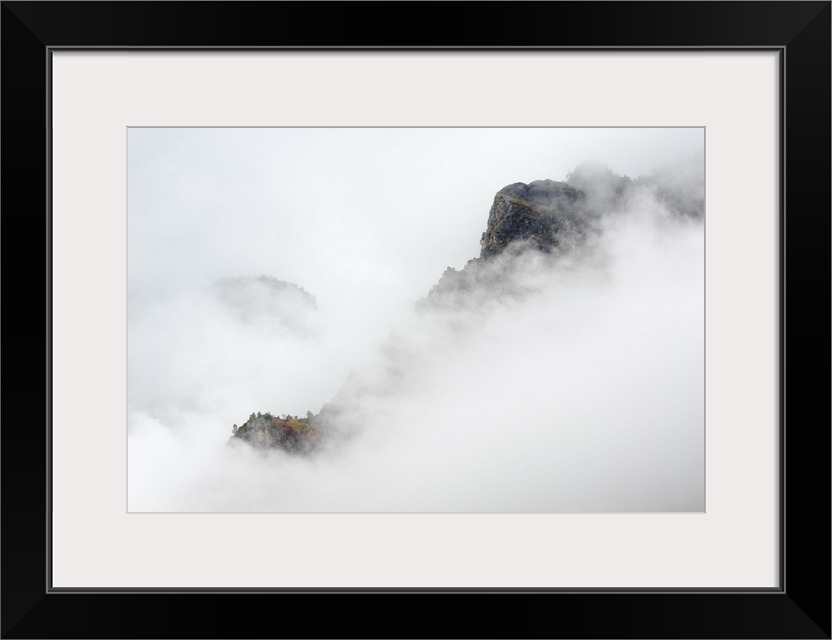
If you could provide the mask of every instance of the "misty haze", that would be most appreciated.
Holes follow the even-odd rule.
[[[128,511],[137,512],[453,512],[459,513],[702,512],[705,501],[704,357],[705,209],[704,129],[414,128],[130,128],[128,136]]]

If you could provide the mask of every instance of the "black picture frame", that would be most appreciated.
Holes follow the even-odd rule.
[[[2,49],[2,420],[0,436],[2,511],[0,632],[3,638],[380,637],[830,638],[830,224],[830,1],[812,2],[295,3],[291,2],[2,2],[0,42]],[[49,341],[50,115],[48,98],[51,51],[66,48],[212,48],[515,49],[765,49],[779,52],[781,79],[780,351],[781,549],[780,588],[755,590],[705,589],[643,590],[305,590],[121,590],[55,591],[49,585]]]

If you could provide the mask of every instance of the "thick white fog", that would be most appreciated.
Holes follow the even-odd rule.
[[[677,204],[658,194],[657,185],[702,203],[704,131],[700,129],[129,129],[128,146],[128,510],[133,511],[246,511],[539,512],[700,511],[704,509],[704,229],[702,219],[669,212]],[[549,179],[562,181],[584,161],[599,162],[621,176],[653,176],[613,203],[601,182],[579,185],[594,203],[610,201],[609,210],[582,248],[549,258],[534,251],[475,267],[495,272],[510,296],[482,285],[454,294],[448,304],[418,304],[449,266],[459,270],[480,254],[480,241],[496,191],[512,183]],[[341,422],[317,453],[306,456],[254,449],[238,439],[229,445],[231,429],[257,411],[304,416],[330,402],[340,406]]]

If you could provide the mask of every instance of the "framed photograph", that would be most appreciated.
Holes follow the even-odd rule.
[[[6,3],[2,7],[5,324],[3,464],[3,637],[206,637],[395,635],[365,620],[350,628],[312,614],[335,599],[383,597],[407,636],[437,636],[435,623],[415,614],[425,596],[460,623],[439,635],[589,637],[830,637],[829,458],[830,3],[332,4],[272,3]],[[368,27],[406,13],[420,38]],[[264,612],[288,605],[299,615],[291,624]],[[239,620],[239,602],[263,613]]]

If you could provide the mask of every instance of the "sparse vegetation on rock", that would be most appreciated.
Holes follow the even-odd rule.
[[[300,420],[291,416],[286,419],[274,417],[268,412],[261,414],[256,415],[252,414],[248,421],[234,430],[232,440],[238,439],[256,448],[267,449],[280,449],[289,453],[308,453],[315,449],[321,439],[318,432],[308,419]]]

